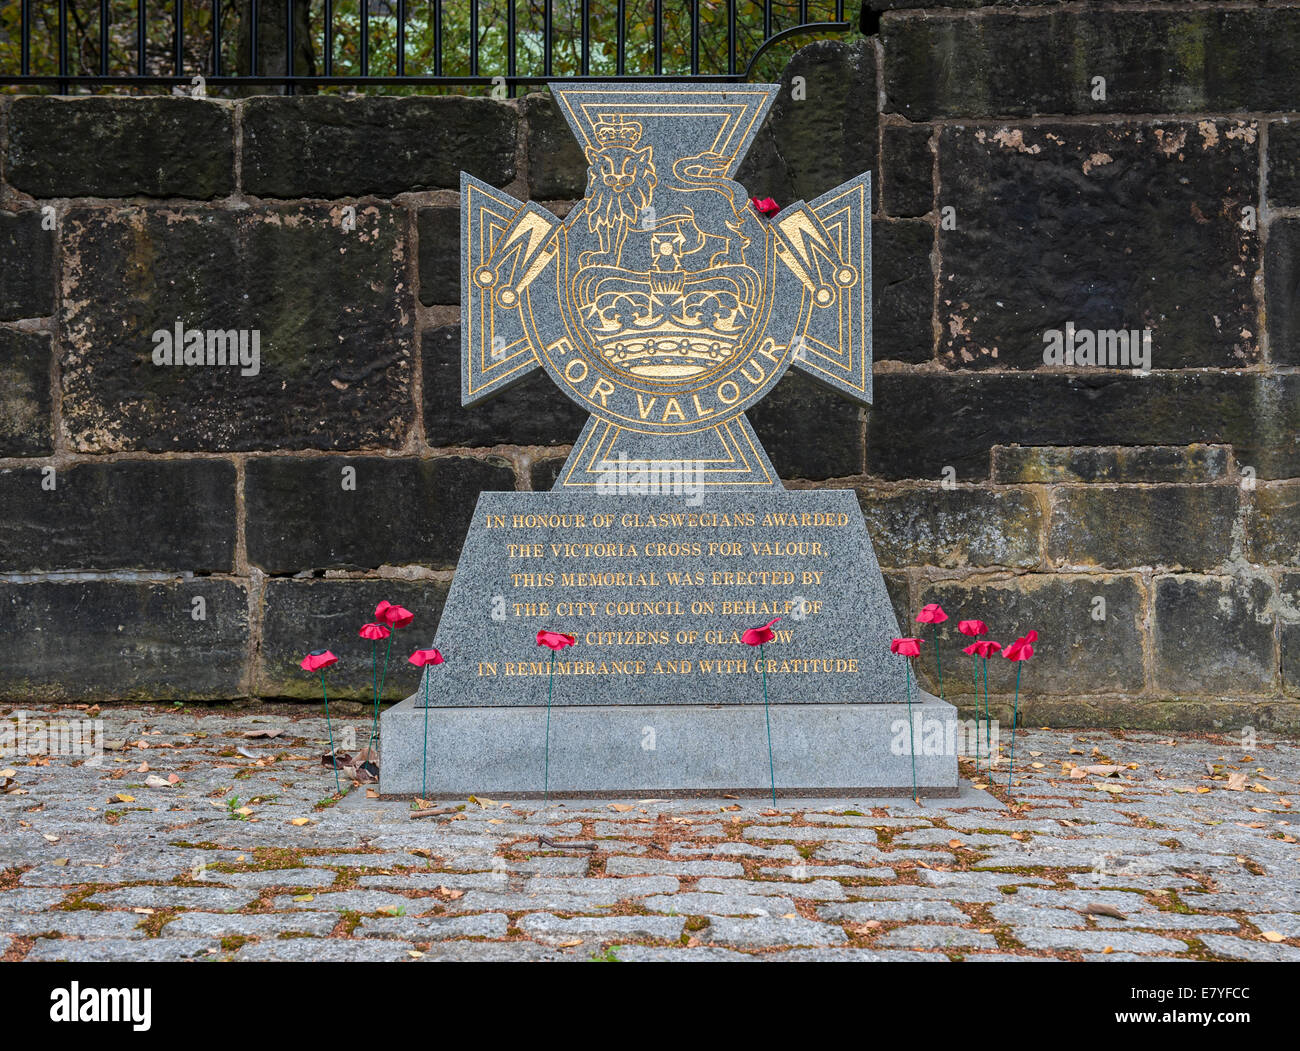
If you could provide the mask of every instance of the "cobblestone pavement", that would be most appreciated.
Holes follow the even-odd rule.
[[[0,949],[6,960],[741,960],[1300,959],[1300,828],[1291,816],[1300,791],[1300,744],[1263,738],[1248,751],[1230,737],[1032,730],[1018,735],[1014,807],[1004,804],[1008,763],[1000,761],[995,784],[964,760],[963,794],[955,800],[783,799],[776,808],[754,799],[537,801],[437,800],[445,814],[412,820],[409,802],[379,800],[363,785],[337,799],[325,766],[325,721],[307,707],[286,706],[251,710],[108,708],[100,716],[109,746],[99,767],[74,758],[11,756],[0,762]],[[24,709],[25,730],[88,716],[85,711]],[[333,732],[365,738],[368,722],[336,718]],[[20,712],[0,712],[0,730],[15,728]]]

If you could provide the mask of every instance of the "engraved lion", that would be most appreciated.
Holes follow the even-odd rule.
[[[613,265],[619,265],[619,257],[629,229],[639,222],[643,211],[651,207],[657,179],[650,146],[639,149],[624,145],[604,145],[597,147],[586,147],[586,153],[589,165],[586,195],[586,218],[588,230],[598,238],[599,252],[582,252],[579,265],[585,266],[597,261],[606,261]]]

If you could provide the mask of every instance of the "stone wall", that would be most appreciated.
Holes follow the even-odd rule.
[[[926,601],[990,623],[999,637],[1037,627],[1040,647],[1023,680],[1031,724],[1222,728],[1300,728],[1300,331],[1300,122],[1300,8],[1240,4],[874,2],[878,35],[805,48],[786,71],[781,97],[741,173],[749,191],[785,202],[814,196],[866,168],[875,172],[875,405],[865,413],[790,374],[751,419],[788,485],[856,488],[903,623]],[[0,698],[220,700],[316,695],[296,659],[321,644],[345,657],[332,682],[340,697],[369,694],[369,653],[354,632],[380,597],[415,610],[414,641],[427,645],[479,490],[548,488],[584,416],[540,375],[482,409],[459,408],[457,181],[460,169],[563,213],[584,188],[584,162],[551,102],[537,96],[507,103],[465,98],[4,98],[0,118]],[[261,371],[153,365],[151,332],[183,326],[261,330]],[[1044,364],[1044,333],[1070,323],[1078,330],[1150,330],[1151,370]],[[948,696],[969,693],[970,664],[948,645]],[[389,697],[402,697],[417,679],[403,667],[390,680]],[[1001,661],[991,682],[1005,708],[1012,678]]]

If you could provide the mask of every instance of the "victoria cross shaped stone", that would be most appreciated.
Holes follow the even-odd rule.
[[[588,161],[586,193],[562,221],[533,202],[523,203],[462,172],[462,403],[468,406],[492,397],[541,368],[591,416],[555,484],[556,489],[594,488],[615,460],[636,468],[691,461],[699,485],[710,491],[781,486],[744,413],[792,367],[864,405],[871,397],[870,174],[865,173],[814,200],[785,205],[771,221],[758,214],[733,176],[777,92],[778,85],[551,85],[551,89]]]

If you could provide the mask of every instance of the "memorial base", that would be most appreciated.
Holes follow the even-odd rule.
[[[725,793],[760,796],[770,792],[767,735],[763,704],[747,705],[612,705],[554,706],[550,712],[549,784],[551,797],[719,796]],[[541,798],[545,778],[547,709],[543,706],[429,707],[427,719],[427,788],[422,790],[424,709],[411,697],[382,714],[380,790],[384,797],[464,798],[471,794],[499,797]],[[769,713],[777,796],[912,795],[912,763],[908,750],[908,707],[906,703],[772,705]],[[964,731],[954,706],[923,693],[912,701],[916,786],[921,797],[952,797],[958,794],[957,747]]]

